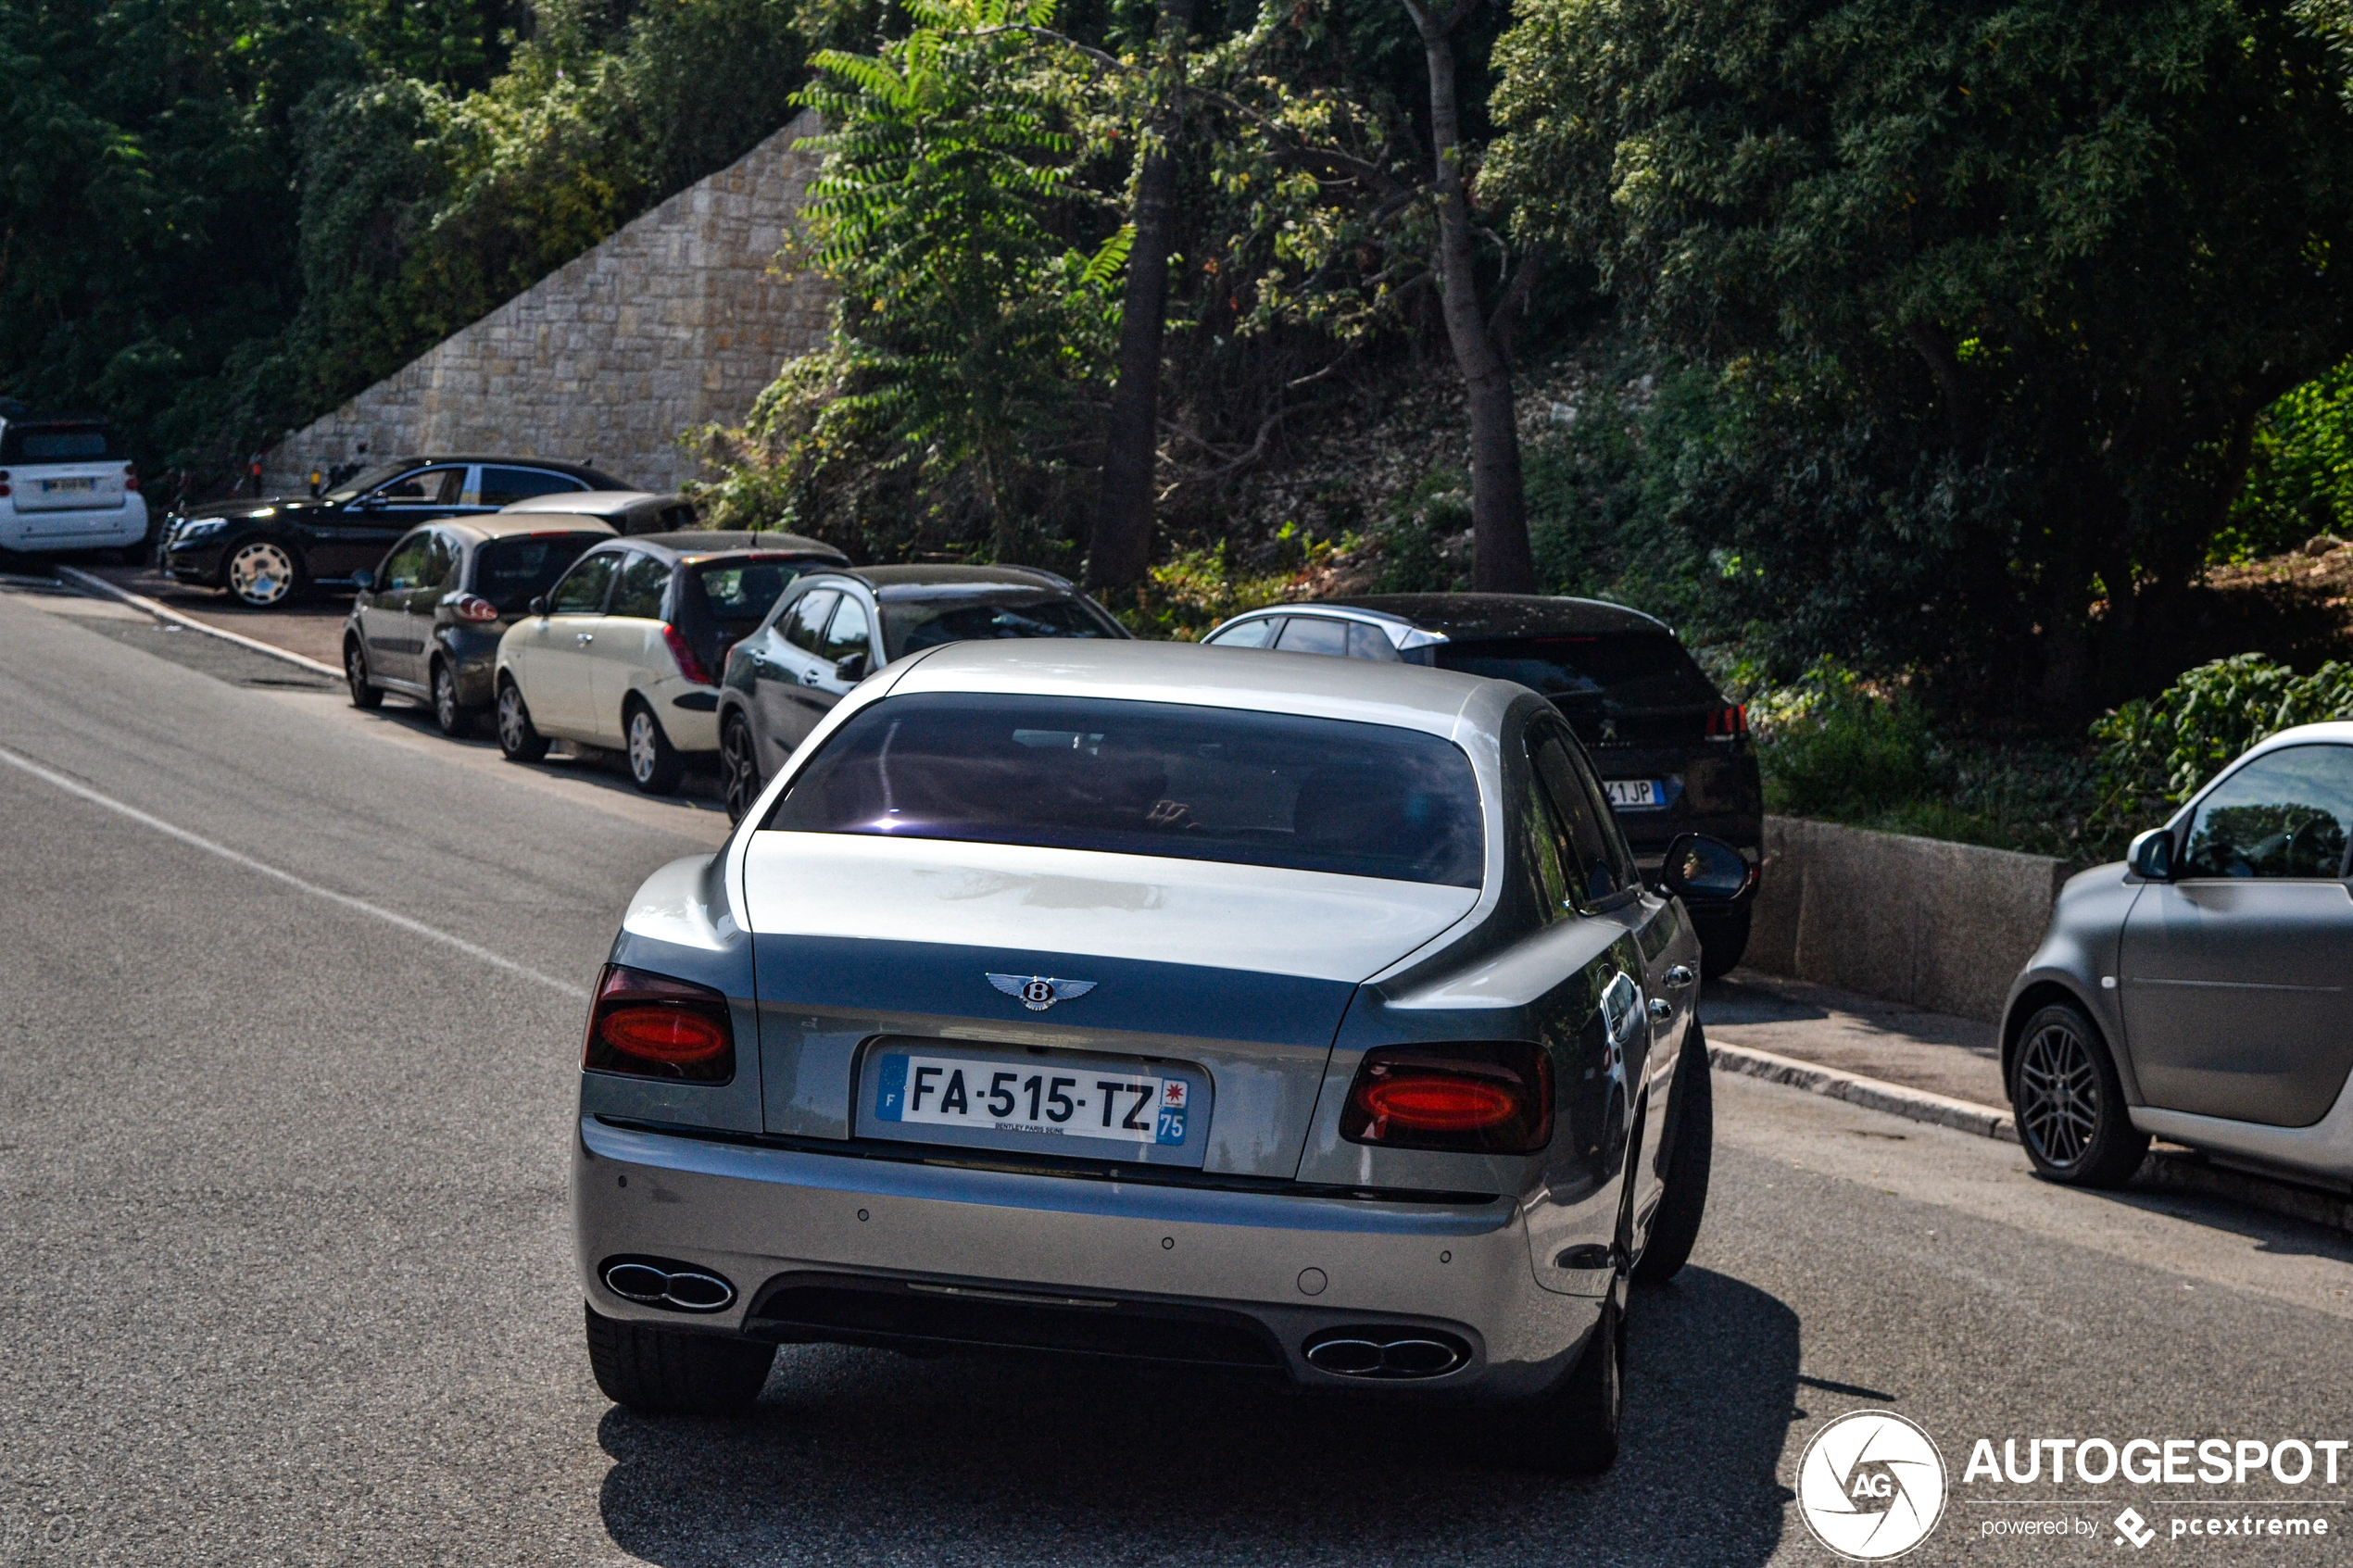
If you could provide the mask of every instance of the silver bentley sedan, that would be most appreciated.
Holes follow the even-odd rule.
[[[2004,1065],[2023,1147],[2043,1175],[2094,1186],[2119,1184],[2138,1169],[2153,1135],[2234,1160],[2341,1183],[2353,1179],[2353,721],[2290,728],[2255,746],[2207,784],[2167,823],[2136,836],[2125,860],[2074,876],[2060,893],[2045,942],[2013,984],[2004,1019]]]
[[[1564,1471],[1604,1468],[1617,1453],[1629,1279],[1672,1275],[1693,1246],[1707,1190],[1712,1128],[1705,1050],[1693,1011],[1698,948],[1681,899],[1736,898],[1753,873],[1730,847],[1693,838],[1671,855],[1661,891],[1643,886],[1587,759],[1553,705],[1516,684],[1409,666],[1114,641],[954,643],[892,663],[842,699],[764,788],[722,852],[666,866],[636,894],[597,988],[587,1028],[571,1190],[591,1364],[608,1396],[639,1410],[725,1412],[758,1397],[778,1344],[828,1341],[919,1350],[1044,1350],[1256,1370],[1307,1385],[1488,1400],[1518,1461]]]

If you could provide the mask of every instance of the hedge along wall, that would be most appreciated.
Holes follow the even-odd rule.
[[[311,425],[290,434],[265,458],[265,484],[273,490],[301,488],[312,470],[415,454],[511,454],[585,462],[642,488],[669,491],[695,474],[696,461],[675,445],[682,431],[711,421],[739,424],[786,360],[823,344],[836,295],[826,281],[807,272],[786,279],[774,263],[818,161],[794,144],[820,129],[816,116],[806,112],[735,164],[680,192],[547,277]]]

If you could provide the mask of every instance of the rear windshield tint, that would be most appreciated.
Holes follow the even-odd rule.
[[[120,444],[109,427],[98,424],[81,425],[9,426],[0,437],[0,463],[24,464],[101,460],[122,457]]]
[[[768,820],[770,829],[1026,845],[1237,863],[1470,887],[1481,882],[1483,838],[1477,784],[1466,755],[1441,737],[1387,725],[1132,700],[925,693],[880,701],[851,718],[803,771]]]
[[[1014,590],[1007,593],[912,600],[886,599],[881,606],[887,644],[892,658],[901,657],[933,646],[967,640],[1037,638],[1117,638],[1121,633],[1079,598],[1049,591]]]
[[[496,540],[482,546],[476,557],[473,591],[506,614],[523,609],[531,598],[547,592],[561,573],[588,549],[610,535],[584,534],[546,538],[512,537]]]
[[[762,621],[786,586],[810,569],[807,564],[722,558],[689,568],[711,616],[731,633],[739,635]]]
[[[1438,645],[1435,660],[1440,668],[1520,684],[1552,698],[1598,698],[1605,711],[1718,706],[1722,701],[1713,684],[1671,633],[1658,632],[1573,637],[1467,640]]]

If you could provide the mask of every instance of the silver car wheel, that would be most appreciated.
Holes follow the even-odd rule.
[[[283,547],[267,540],[248,542],[234,552],[227,567],[226,581],[233,595],[243,603],[257,608],[268,608],[283,601],[292,591],[296,574],[292,558]]]
[[[510,752],[521,750],[527,741],[526,723],[519,691],[510,683],[499,690],[497,709],[497,719],[502,745]]]
[[[636,709],[631,713],[627,729],[627,757],[633,778],[641,784],[653,777],[658,762],[658,740],[654,718],[643,709]]]
[[[2098,1073],[2086,1043],[2074,1029],[2054,1022],[2038,1030],[2022,1047],[2017,1071],[2016,1113],[2020,1133],[2032,1140],[2035,1150],[2056,1167],[2073,1166],[2084,1159],[2098,1127],[2100,1087]]]

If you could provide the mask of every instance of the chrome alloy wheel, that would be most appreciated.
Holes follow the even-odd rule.
[[[281,546],[269,540],[254,540],[240,546],[231,557],[226,572],[226,583],[234,598],[252,608],[270,608],[284,600],[294,589],[296,572],[291,555]]]
[[[2088,1045],[2076,1029],[2056,1020],[2042,1026],[2022,1045],[2016,1072],[2015,1110],[2021,1135],[2032,1140],[2035,1151],[2055,1167],[2069,1168],[2083,1160],[2100,1126],[2102,1084]]]
[[[724,777],[724,801],[731,822],[739,822],[759,796],[762,784],[750,729],[742,720],[733,720],[722,729],[722,762]]]
[[[497,723],[502,746],[510,754],[520,753],[530,742],[530,725],[520,692],[510,681],[499,687],[497,705]]]
[[[643,708],[635,708],[629,717],[626,734],[626,755],[633,778],[641,784],[653,778],[660,760],[660,737],[655,718]]]
[[[459,703],[454,676],[447,665],[436,662],[434,668],[432,693],[437,724],[447,734],[457,735],[465,726],[464,713]]]

